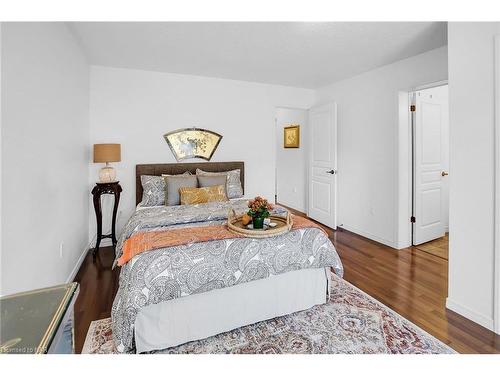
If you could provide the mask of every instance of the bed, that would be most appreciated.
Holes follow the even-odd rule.
[[[133,214],[120,237],[116,249],[116,263],[121,266],[118,291],[113,303],[112,314],[113,338],[118,351],[124,353],[153,351],[208,337],[246,325],[303,310],[328,301],[331,270],[341,277],[343,272],[342,265],[333,245],[321,228],[308,220],[297,218],[291,231],[283,235],[262,239],[245,238],[229,235],[225,225],[229,208],[239,214],[247,211],[246,199],[232,199],[225,202],[216,202],[194,205],[141,207]],[[140,203],[142,196],[141,175],[181,174],[187,171],[195,173],[197,168],[212,172],[225,172],[240,168],[241,185],[244,189],[244,162],[219,162],[214,163],[145,164],[136,166],[136,205]],[[276,207],[274,214],[287,215],[284,208]]]

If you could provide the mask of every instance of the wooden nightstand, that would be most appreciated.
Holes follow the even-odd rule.
[[[113,247],[115,247],[117,242],[116,237],[116,231],[115,229],[117,212],[120,196],[122,189],[117,180],[116,182],[106,183],[96,183],[96,185],[93,189],[92,192],[97,224],[97,233],[96,244],[92,254],[93,255],[94,260],[99,249],[101,239],[106,238],[111,238],[112,240]],[[103,235],[102,232],[102,220],[101,197],[104,194],[110,194],[114,195],[114,203],[112,219],[112,233]]]

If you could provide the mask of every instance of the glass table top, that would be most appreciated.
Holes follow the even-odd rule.
[[[46,352],[61,320],[65,313],[73,295],[78,287],[78,283],[72,283],[6,296],[0,298],[0,353],[21,353],[30,354]]]

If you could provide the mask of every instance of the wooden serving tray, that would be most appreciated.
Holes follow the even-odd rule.
[[[239,234],[245,237],[256,238],[266,238],[280,235],[286,233],[291,230],[293,223],[290,213],[288,212],[286,218],[278,216],[271,215],[270,217],[271,221],[277,224],[274,228],[265,226],[263,229],[249,229],[242,223],[242,219],[243,215],[236,216],[234,209],[230,209],[228,215],[228,220],[227,224],[229,231]]]

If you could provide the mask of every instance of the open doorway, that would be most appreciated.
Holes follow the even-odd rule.
[[[275,113],[276,129],[276,159],[275,202],[296,210],[302,213],[306,213],[307,207],[307,167],[306,140],[307,132],[308,110],[296,108],[277,107]],[[292,135],[297,138],[290,144],[285,144],[285,128],[294,128]]]
[[[422,89],[410,93],[411,111],[412,184],[411,205],[412,213],[411,244],[421,250],[448,260],[449,205],[449,123],[448,84]]]

